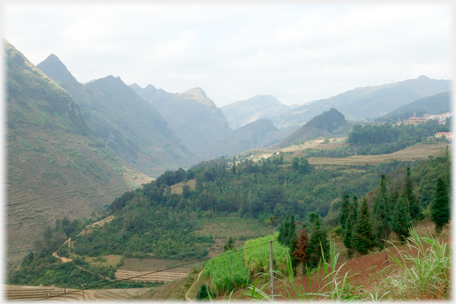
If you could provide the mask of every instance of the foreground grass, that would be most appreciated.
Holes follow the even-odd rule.
[[[380,279],[371,290],[367,290],[360,286],[352,286],[351,280],[355,274],[345,270],[345,264],[337,265],[339,254],[336,253],[334,244],[331,244],[329,261],[324,261],[317,272],[323,273],[323,279],[318,281],[312,281],[312,276],[308,275],[311,292],[305,290],[303,286],[295,281],[290,261],[288,261],[288,277],[282,276],[281,282],[285,290],[273,298],[265,292],[268,288],[270,281],[261,286],[257,286],[257,282],[249,286],[249,292],[244,295],[254,300],[266,301],[275,300],[316,300],[349,301],[359,300],[364,301],[393,300],[445,300],[450,298],[450,267],[451,251],[448,244],[433,236],[419,236],[417,232],[413,227],[404,250],[400,250],[393,244],[394,251],[388,250],[394,262],[394,266],[386,267],[380,274]],[[278,277],[282,274],[277,273]]]

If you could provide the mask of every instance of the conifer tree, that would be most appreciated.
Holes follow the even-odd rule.
[[[405,192],[401,197],[399,197],[396,205],[395,206],[394,218],[393,223],[393,230],[398,236],[401,242],[401,243],[405,243],[406,238],[409,237],[409,229],[412,225],[412,220],[409,211],[409,207],[405,198],[406,194]]]
[[[356,195],[353,196],[352,204],[353,206],[354,220],[355,224],[357,222],[359,206],[358,199]]]
[[[440,233],[444,226],[449,223],[450,219],[450,211],[449,198],[446,184],[443,176],[439,176],[436,182],[436,186],[434,196],[434,200],[431,206],[431,220],[435,223],[436,227],[436,232]]]
[[[348,216],[350,204],[349,195],[347,191],[344,191],[342,197],[342,203],[340,208],[339,219],[339,223],[342,227],[343,231],[344,230],[346,225],[346,221]]]
[[[279,232],[279,235],[277,239],[282,245],[287,246],[288,246],[289,242],[289,219],[287,215],[281,225]]]
[[[325,231],[322,226],[322,222],[320,217],[317,213],[316,216],[312,213],[313,220],[312,225],[313,231],[310,238],[309,245],[307,249],[306,254],[308,257],[308,265],[309,269],[317,268],[322,259],[324,253],[325,260],[328,261],[329,255],[329,242]]]
[[[416,198],[413,192],[413,182],[411,178],[410,168],[408,165],[407,169],[407,173],[405,181],[405,190],[406,198],[408,201],[410,215],[413,221],[414,220],[419,219],[421,216],[421,212],[420,207],[417,203]]]
[[[358,213],[358,218],[355,227],[353,235],[353,246],[356,251],[363,255],[367,254],[369,250],[372,250],[374,246],[374,235],[373,235],[371,219],[368,208],[366,197],[364,197]]]
[[[297,242],[295,250],[293,252],[293,257],[294,255],[295,259],[297,262],[296,264],[302,263],[303,271],[303,275],[305,275],[305,268],[306,270],[305,264],[308,259],[306,252],[307,251],[309,238],[306,231],[306,228],[303,228],[300,233],[299,235],[298,242]]]
[[[289,245],[289,249],[292,266],[294,275],[296,275],[297,260],[296,260],[294,255],[293,254],[294,250],[295,251],[297,245],[298,239],[296,232],[297,231],[293,231],[290,237]]]
[[[353,254],[353,233],[354,227],[356,223],[355,215],[354,211],[355,209],[353,205],[350,205],[349,210],[348,219],[347,217],[346,225],[343,236],[343,241],[348,250],[348,254],[349,258],[351,258]]]

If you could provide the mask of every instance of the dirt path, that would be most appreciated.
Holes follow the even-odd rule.
[[[71,238],[70,238],[62,244],[57,251],[52,254],[52,256],[56,257],[56,258],[61,260],[63,263],[72,262],[71,255],[70,256],[70,258],[62,257],[57,255],[58,250],[64,245],[68,242],[68,250],[69,254],[71,254],[70,251],[70,246]]]
[[[68,250],[70,257],[70,258],[62,257],[57,255],[58,250],[51,255],[57,258],[61,260],[63,263],[72,262],[74,263],[72,259],[71,259],[70,243],[71,245],[71,238],[68,239],[68,240],[63,243],[60,247],[61,247],[67,243],[68,241]],[[77,267],[82,270],[98,276],[107,280],[112,281],[114,281],[113,280],[107,277],[105,277],[97,273],[94,273],[85,269],[82,267],[76,264],[73,264]]]
[[[199,274],[197,279],[188,290],[185,296],[186,300],[191,301],[189,302],[193,302],[193,300],[191,300],[188,296],[188,294],[193,287],[199,280],[201,275],[204,270],[204,267],[203,269]]]

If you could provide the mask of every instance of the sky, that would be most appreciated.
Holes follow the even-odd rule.
[[[231,4],[198,2],[190,5],[179,3],[168,5],[163,3],[143,4],[71,4],[20,2],[7,1],[3,10],[3,37],[19,50],[36,66],[50,54],[56,54],[77,80],[82,83],[111,75],[118,76],[128,85],[136,83],[143,88],[149,84],[173,93],[179,93],[195,87],[201,87],[218,107],[259,95],[272,95],[284,104],[293,105],[330,97],[357,87],[378,85],[416,78],[422,75],[437,79],[452,79],[451,59],[452,9],[449,4],[430,5],[421,3],[369,5],[359,3],[343,4],[330,3],[320,4],[304,2]]]

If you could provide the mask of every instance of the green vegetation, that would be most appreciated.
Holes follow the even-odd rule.
[[[272,235],[267,236],[247,241],[244,246],[244,256],[245,262],[247,266],[252,273],[268,273],[270,270],[269,259],[270,253],[270,249],[269,242],[273,241],[274,271],[282,272],[283,273],[286,271],[287,259],[289,256],[289,249],[278,242],[276,242],[279,233],[277,232]]]
[[[242,287],[248,285],[250,282],[250,276],[249,269],[245,266],[244,259],[244,251],[230,250],[208,261],[205,266],[205,269],[202,276],[206,278],[210,276],[211,284],[219,295],[226,293],[230,293],[233,289]]]
[[[347,140],[347,144],[335,150],[307,150],[306,157],[346,157],[356,155],[374,155],[387,154],[395,152],[418,143],[432,143],[439,140],[433,138],[437,132],[449,132],[449,125],[439,125],[437,121],[432,120],[418,125],[409,125],[393,126],[392,124],[374,125],[364,125],[356,124],[350,132]],[[427,140],[432,137],[432,141]]]

